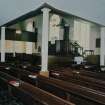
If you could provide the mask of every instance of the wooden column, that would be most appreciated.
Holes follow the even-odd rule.
[[[1,62],[5,62],[5,27],[1,27]]]
[[[44,8],[42,9],[43,15],[43,19],[42,32],[42,40],[41,53],[42,58],[41,59],[41,71],[48,71],[48,41],[49,27],[49,15],[50,9],[46,8]]]
[[[101,42],[100,53],[100,65],[103,66],[105,65],[105,27],[102,27],[101,30],[101,40],[100,44]]]

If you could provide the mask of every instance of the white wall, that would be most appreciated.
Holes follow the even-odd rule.
[[[90,50],[94,50],[96,52],[93,52],[97,55],[101,54],[100,53],[100,48],[96,48],[96,39],[99,38],[100,38],[100,27],[95,25],[92,25],[90,29],[91,29],[90,32]]]
[[[99,55],[100,53],[100,48],[96,48],[96,39],[99,38],[100,38],[100,27],[98,25],[94,24],[81,20],[75,20],[74,23],[74,33],[73,38],[74,42],[76,39],[77,41],[80,45],[80,46],[84,48],[84,50],[94,50],[94,54]]]
[[[49,29],[50,27],[49,32],[49,41],[52,41],[50,42],[55,43],[55,40],[60,40],[60,26],[56,26],[60,23],[60,16],[55,14],[51,14],[50,16],[50,20]]]
[[[80,46],[83,47],[84,50],[89,50],[90,48],[89,49],[90,41],[89,43],[90,37],[90,24],[87,22],[79,20],[74,20],[74,32],[73,39],[75,42],[76,40],[78,44],[79,43]]]
[[[27,19],[25,22],[25,25],[26,31],[33,32],[35,32],[35,28],[33,27],[33,23],[35,20],[35,18],[29,18],[31,19]]]
[[[97,49],[96,46],[96,38],[99,38],[100,36],[100,28],[94,24],[93,24],[89,22],[84,21],[80,19],[76,19],[76,17],[74,22],[74,18],[69,16],[68,17],[64,17],[58,16],[61,20],[62,17],[66,22],[69,26],[70,24],[70,33],[69,31],[70,40],[77,40],[82,47],[84,47],[85,50],[94,50],[95,52],[95,54],[99,54],[100,53],[100,49]],[[38,29],[38,45],[36,46],[41,46],[42,34],[42,15],[39,15],[31,19],[29,19],[25,21],[26,27],[27,30],[28,28],[28,31],[33,31],[34,29],[32,27],[32,21],[35,20],[35,24]],[[24,47],[23,49],[26,49],[22,51],[22,50],[21,46],[19,49],[20,49],[18,52],[20,51],[21,53],[24,52],[29,53],[38,52],[38,47],[36,50],[35,47],[35,43],[34,46],[31,42],[31,44],[20,42],[18,43],[21,43],[16,45],[20,45]],[[48,30],[52,32],[53,33],[49,33],[49,40],[50,40],[52,36],[57,37],[59,38],[55,40],[60,40],[58,39],[62,36],[61,35],[63,32],[63,30],[61,34],[61,29],[62,31],[61,27],[55,27],[57,28],[56,30],[52,29]],[[56,23],[58,24],[54,23],[53,25],[54,25],[60,24],[58,23],[60,22],[58,18],[57,21],[55,19],[54,21],[58,22]],[[51,18],[52,14],[50,14],[50,20],[51,22]],[[29,26],[30,27],[26,26],[29,24],[28,23],[30,23]],[[74,23],[77,21],[78,24]],[[10,52],[12,51],[10,48]],[[18,47],[19,46],[15,47],[18,48]],[[32,49],[34,48],[35,50]],[[50,28],[52,28],[51,26]],[[30,52],[29,50],[30,48]],[[11,42],[10,43],[11,45]]]
[[[59,25],[61,21],[61,19],[65,19],[63,20],[67,23],[66,24],[70,26],[69,33],[69,39],[71,40],[72,39],[74,30],[73,31],[74,25],[74,21],[73,17],[67,16],[69,17],[65,16],[67,17],[58,16],[60,15],[51,14],[50,19],[50,24],[49,37],[49,41],[55,42],[53,41],[58,40],[63,40],[64,31],[64,27],[60,26]]]

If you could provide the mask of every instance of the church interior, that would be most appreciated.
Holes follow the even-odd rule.
[[[79,6],[79,8],[74,7],[78,12],[72,11],[74,5],[72,0],[66,2],[68,3],[64,3],[64,0],[61,0],[61,7],[57,0],[52,1],[46,0],[41,4],[39,1],[44,1],[42,0],[37,0],[41,6],[37,5],[37,1],[36,4],[37,8],[29,12],[25,12],[21,15],[20,15],[15,18],[0,23],[0,105],[85,105],[105,105],[105,60],[105,21],[98,21],[99,17],[98,16],[101,10],[100,8],[96,11],[97,15],[93,11],[99,6],[104,8],[104,2],[98,3],[100,2],[94,3],[89,1],[89,5],[93,7],[94,6],[93,10],[89,11],[90,17],[89,16],[85,17],[85,16],[89,12],[85,10],[86,1],[84,6],[81,6],[77,3]],[[83,8],[85,15],[82,16]],[[78,0],[81,2],[84,0]],[[105,19],[104,15],[102,18]],[[81,14],[79,15],[79,11]],[[2,21],[1,17],[0,21]],[[71,7],[68,6],[71,5]]]

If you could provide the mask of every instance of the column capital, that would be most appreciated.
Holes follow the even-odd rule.
[[[0,28],[4,29],[7,27],[3,26]]]
[[[49,12],[52,10],[46,7],[45,7],[41,9],[42,12],[46,12],[44,11]]]
[[[101,27],[101,29],[100,27],[101,31],[105,31],[105,27]]]

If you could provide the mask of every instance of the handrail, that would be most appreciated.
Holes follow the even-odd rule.
[[[75,55],[83,55],[83,47],[80,46],[77,42],[78,41],[70,41],[70,47],[71,45],[70,49],[72,53],[73,52]]]
[[[94,50],[86,50],[85,49],[84,54],[85,57],[89,55],[94,55]]]
[[[52,46],[54,47],[51,47],[51,45],[49,45],[49,53],[55,55],[53,54],[57,55],[55,54],[60,55],[66,55],[64,54],[68,55],[72,55],[71,54],[74,56],[81,56],[85,57],[85,56],[86,51],[92,51],[93,53],[90,53],[90,55],[94,54],[94,52],[95,51],[91,50],[84,50],[84,48],[76,41],[72,40],[56,40],[56,43],[58,41],[59,42],[58,46],[57,43],[53,44]],[[58,47],[59,50],[57,51],[56,52],[56,47]]]

